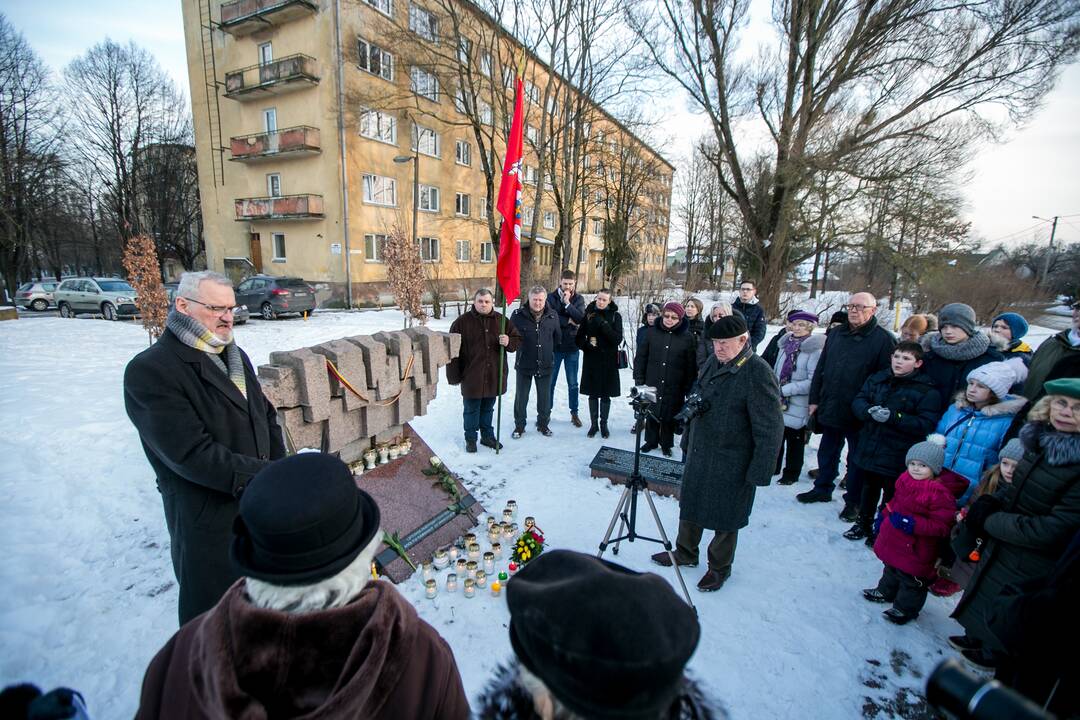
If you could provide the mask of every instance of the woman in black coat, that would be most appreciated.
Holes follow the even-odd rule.
[[[695,337],[689,330],[683,307],[671,301],[664,306],[660,319],[647,334],[645,342],[635,356],[634,375],[636,384],[652,386],[657,389],[657,401],[650,411],[652,415],[646,421],[646,436],[642,451],[647,453],[659,446],[665,456],[670,457],[674,442],[675,416],[682,407],[686,396],[697,376],[696,354],[698,343]]]
[[[608,419],[611,398],[621,395],[618,362],[618,348],[623,339],[622,320],[616,305],[611,299],[610,289],[599,290],[594,301],[587,306],[583,323],[576,335],[576,344],[584,353],[579,387],[580,393],[589,396],[590,428],[587,435],[594,438],[599,430],[603,438],[609,438]]]

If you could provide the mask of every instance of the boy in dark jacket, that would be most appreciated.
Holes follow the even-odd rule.
[[[921,371],[923,351],[919,343],[906,341],[898,344],[892,354],[890,367],[873,374],[866,380],[852,403],[852,411],[857,419],[863,423],[851,458],[862,480],[858,520],[843,536],[849,540],[858,540],[870,537],[879,497],[886,503],[892,498],[897,477],[904,469],[906,451],[933,430],[937,422],[940,397],[932,382]]]

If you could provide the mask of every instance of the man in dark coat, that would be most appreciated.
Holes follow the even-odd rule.
[[[645,427],[645,442],[640,449],[646,453],[660,447],[664,456],[670,457],[674,443],[675,415],[682,407],[686,395],[697,377],[697,337],[689,331],[683,305],[670,301],[663,307],[660,318],[646,334],[644,343],[637,351],[634,364],[635,384],[656,387],[658,400],[649,410]]]
[[[155,473],[162,498],[174,570],[179,586],[179,620],[182,624],[213,606],[238,576],[228,561],[228,547],[239,498],[255,474],[272,460],[286,455],[275,408],[266,400],[250,360],[231,337],[235,296],[230,279],[217,273],[203,272],[183,275],[164,332],[156,343],[133,358],[124,372],[124,395],[126,412],[138,431],[145,453]]]
[[[551,396],[550,392],[554,350],[561,337],[558,315],[546,303],[547,293],[543,287],[535,286],[528,293],[528,307],[517,308],[511,316],[511,321],[522,336],[522,343],[515,357],[516,387],[514,410],[515,429],[512,436],[516,439],[521,437],[525,431],[530,392],[534,381],[537,389],[537,429],[544,437],[553,435],[549,427],[551,407]]]
[[[616,304],[612,301],[610,289],[604,288],[597,292],[596,298],[587,306],[584,321],[576,336],[576,342],[584,355],[581,382],[581,393],[589,396],[590,426],[588,437],[594,437],[599,431],[604,439],[609,437],[608,418],[610,410],[610,399],[621,395],[618,361],[618,349],[623,339],[622,319]]]
[[[241,502],[230,554],[241,577],[214,608],[181,628],[153,659],[144,677],[137,719],[196,720],[226,718],[340,718],[466,720],[471,714],[451,648],[390,583],[371,581],[371,563],[382,542],[379,508],[372,497],[358,488],[349,468],[334,456],[303,452],[261,470]]]
[[[737,542],[738,530],[748,525],[757,487],[769,486],[784,433],[780,391],[773,370],[751,350],[746,323],[736,315],[715,321],[709,330],[714,346],[714,356],[706,363],[692,393],[700,396],[704,412],[689,422],[689,443],[680,496],[680,520],[674,560],[681,565],[694,566],[698,565],[698,547],[705,528],[716,531],[707,552],[709,570],[697,584],[700,591],[718,591],[730,575]],[[671,562],[667,552],[652,555],[653,562],[667,566]]]
[[[1029,365],[1029,372],[1022,395],[1034,403],[1044,395],[1043,385],[1045,381],[1052,379],[1051,374],[1054,369],[1070,365],[1075,369],[1080,362],[1080,300],[1071,304],[1073,328],[1055,334],[1041,343],[1031,358]],[[1069,374],[1057,374],[1057,377],[1069,377]]]
[[[802,503],[830,502],[838,475],[841,450],[847,442],[849,455],[855,451],[861,424],[852,411],[852,402],[869,375],[890,368],[891,356],[896,344],[895,338],[875,321],[876,299],[871,293],[861,292],[851,296],[847,306],[848,324],[836,326],[827,333],[827,340],[813,378],[809,398],[809,410],[822,436],[818,452],[818,472],[813,489],[795,496]],[[856,472],[850,472],[850,463],[841,517],[848,521],[856,520],[862,488]]]
[[[554,365],[551,377],[549,407],[553,407],[555,387],[558,381],[560,367],[565,365],[565,375],[568,388],[568,401],[571,414],[571,422],[574,427],[582,427],[579,415],[579,351],[575,341],[577,332],[584,320],[585,310],[585,299],[576,292],[576,274],[568,269],[563,271],[558,289],[552,292],[547,299],[548,306],[557,313],[561,331],[561,335],[554,352]]]
[[[758,346],[765,336],[767,328],[766,318],[757,298],[756,282],[745,278],[740,284],[738,296],[732,304],[732,309],[742,314],[746,321],[750,335],[750,343],[752,350],[756,352]]]
[[[494,409],[497,397],[506,392],[508,365],[503,352],[500,366],[500,346],[507,352],[516,352],[522,340],[519,330],[494,308],[494,295],[489,289],[481,288],[475,294],[472,308],[452,323],[450,332],[460,334],[462,339],[459,355],[447,367],[447,379],[450,385],[461,385],[463,401],[463,418],[466,452],[477,453],[476,437],[480,433],[480,444],[498,450],[503,446],[498,442],[493,425]],[[503,382],[499,383],[500,371]]]

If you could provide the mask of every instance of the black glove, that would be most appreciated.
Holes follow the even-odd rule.
[[[982,536],[986,519],[991,515],[1003,509],[1003,504],[1001,500],[992,495],[982,495],[973,502],[968,511],[964,521],[970,532],[975,536]]]

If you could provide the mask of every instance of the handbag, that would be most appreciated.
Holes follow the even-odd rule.
[[[629,354],[627,349],[625,339],[620,344],[620,345],[617,351],[617,365],[620,370],[629,368],[630,364],[629,359]]]

